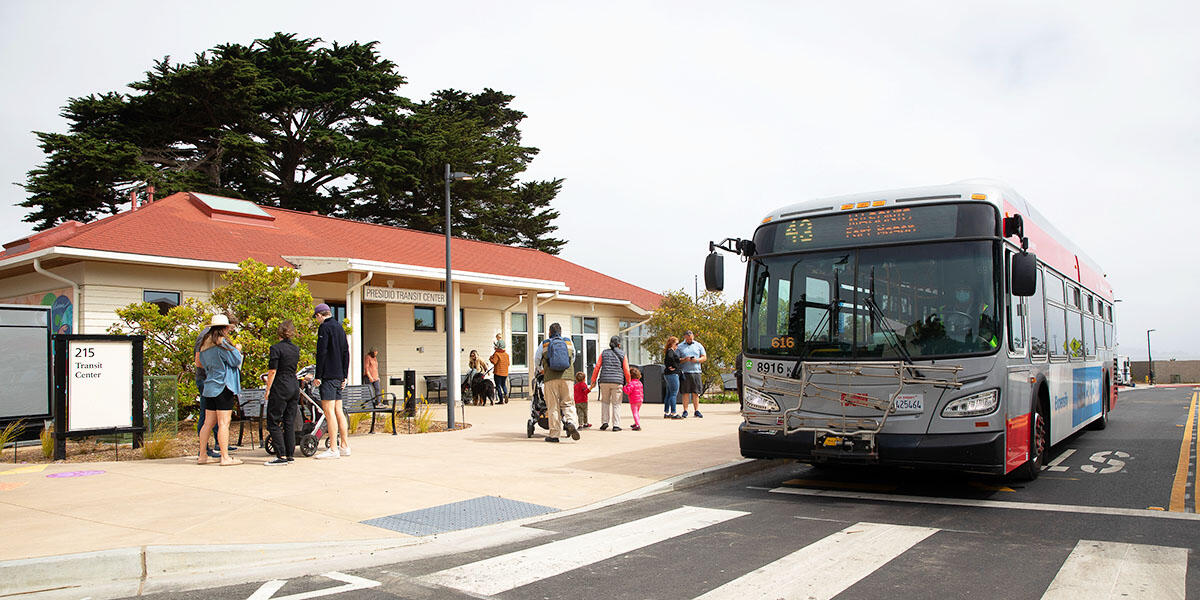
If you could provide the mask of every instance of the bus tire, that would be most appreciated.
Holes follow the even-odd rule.
[[[1089,429],[1094,430],[1103,430],[1107,428],[1108,422],[1108,417],[1111,394],[1111,388],[1109,384],[1108,374],[1106,372],[1104,378],[1104,383],[1101,402],[1101,416],[1089,425]]]
[[[1032,481],[1038,478],[1045,462],[1045,458],[1049,447],[1049,424],[1045,417],[1045,412],[1039,393],[1039,399],[1034,410],[1031,415],[1029,458],[1025,463],[1012,472],[1013,479],[1019,481]]]

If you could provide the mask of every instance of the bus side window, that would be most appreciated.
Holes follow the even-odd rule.
[[[1039,280],[1035,294],[1027,299],[1028,317],[1030,325],[1030,348],[1033,355],[1038,356],[1045,356],[1047,352],[1047,342],[1044,299],[1043,291],[1045,286],[1041,282],[1042,272],[1039,268],[1037,276]]]

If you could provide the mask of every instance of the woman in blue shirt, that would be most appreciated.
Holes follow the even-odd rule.
[[[204,426],[199,433],[202,440],[207,439],[214,425],[218,425],[218,446],[220,450],[220,464],[224,466],[242,464],[241,460],[228,457],[229,426],[233,409],[240,393],[240,367],[243,359],[239,346],[229,338],[230,322],[224,314],[213,315],[209,331],[202,340],[196,366],[205,369],[205,377],[200,393],[205,399],[206,407]],[[198,459],[199,464],[208,463],[208,457],[202,446]]]

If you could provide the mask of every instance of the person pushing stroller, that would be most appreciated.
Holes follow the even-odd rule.
[[[571,385],[574,379],[574,349],[570,340],[562,337],[560,323],[551,323],[549,330],[549,336],[540,347],[541,360],[538,364],[542,368],[544,392],[546,399],[549,432],[545,442],[558,443],[563,427],[573,440],[579,440],[580,436],[576,424],[573,395]]]

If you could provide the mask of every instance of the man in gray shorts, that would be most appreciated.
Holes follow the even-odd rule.
[[[684,341],[677,345],[676,351],[679,356],[681,376],[680,389],[683,411],[680,418],[687,418],[688,414],[687,409],[689,396],[692,403],[695,417],[699,418],[703,417],[698,407],[698,396],[704,391],[701,377],[702,365],[708,359],[703,345],[694,339],[693,331],[687,329]]]

